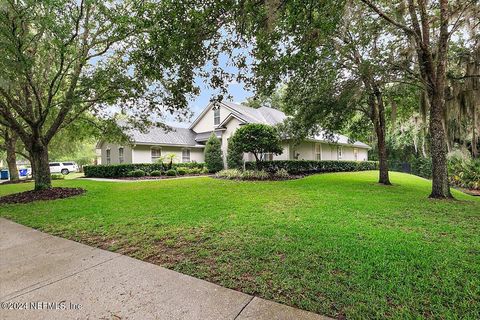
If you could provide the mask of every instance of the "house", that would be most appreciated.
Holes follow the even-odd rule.
[[[101,150],[101,164],[133,163],[154,163],[164,156],[174,154],[174,162],[204,162],[204,153],[205,143],[213,132],[221,141],[221,147],[225,158],[227,153],[228,140],[240,126],[250,123],[261,123],[269,125],[275,125],[284,121],[287,116],[281,111],[267,107],[263,107],[256,109],[242,105],[228,102],[215,102],[208,105],[188,128],[173,128],[169,131],[156,127],[144,133],[137,130],[133,130],[127,133],[132,141],[130,145],[120,145],[106,141],[100,141],[96,147]],[[266,154],[262,157],[267,160],[350,160],[363,161],[368,160],[368,152],[369,146],[361,142],[350,143],[348,137],[341,135],[335,135],[333,141],[328,139],[321,133],[298,144],[293,144],[288,138],[282,142],[283,153],[279,155]],[[254,160],[253,155],[245,154],[245,161]]]

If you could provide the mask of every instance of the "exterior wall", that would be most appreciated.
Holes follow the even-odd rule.
[[[216,126],[214,124],[214,112],[212,109],[213,105],[210,105],[208,110],[202,117],[195,126],[191,128],[191,129],[197,133],[212,131],[214,130]],[[224,121],[227,116],[232,112],[223,106],[219,104],[220,108],[220,123]]]
[[[129,146],[122,146],[117,144],[109,143],[104,142],[101,147],[101,164],[107,164],[106,155],[106,150],[111,149],[111,159],[110,164],[119,164],[119,155],[118,148],[124,147],[124,163],[151,163],[151,149],[153,146],[147,145],[136,145],[133,149]],[[298,160],[316,160],[315,149],[315,142],[303,142],[296,146],[291,145],[287,142],[282,143],[283,151],[282,155],[274,155],[273,160],[294,160],[294,152],[299,154]],[[228,140],[240,125],[240,123],[236,118],[228,122],[227,127],[222,136],[222,149],[225,162],[226,158],[228,145]],[[337,145],[321,143],[321,154],[322,160],[338,160],[337,153]],[[174,162],[182,162],[182,147],[165,146],[154,146],[162,149],[161,150],[162,157],[172,153],[176,155]],[[190,148],[190,162],[204,162],[204,148]],[[341,160],[355,160],[354,153],[354,148],[349,146],[343,146],[343,156]],[[368,150],[363,148],[357,148],[358,152],[357,157],[357,161],[364,161],[368,160]],[[245,154],[244,159],[247,161],[255,161],[253,154]]]
[[[290,148],[290,146],[288,142],[283,142],[282,145],[283,150],[282,154],[273,156],[273,160],[289,160]]]
[[[293,159],[302,160],[316,160],[315,157],[314,150],[315,152],[315,144],[311,142],[302,142],[297,145],[291,147],[290,150],[290,159],[295,160]]]
[[[355,160],[354,152],[354,147],[348,146],[342,146],[343,152],[342,159],[338,159],[338,147],[340,146],[334,144],[320,143],[321,147],[321,160],[346,160],[351,161]],[[316,160],[315,142],[303,142],[296,146],[291,146],[290,151],[290,159],[295,159],[295,154],[298,154],[298,160]],[[368,150],[363,148],[355,148],[358,152],[356,161],[364,161],[368,160]]]
[[[107,164],[106,150],[109,149],[110,151],[110,164],[118,164],[120,163],[119,158],[119,148],[122,147],[124,148],[124,163],[132,163],[132,150],[130,146],[126,145],[125,146],[112,143],[110,143],[104,142],[101,147],[101,163],[103,164]]]
[[[183,147],[162,146],[140,145],[136,145],[133,150],[133,163],[152,163],[151,155],[151,151],[152,147],[159,148],[161,149],[161,155],[164,156],[168,154],[175,154],[176,157],[172,160],[175,162],[182,162],[182,153]],[[204,152],[203,148],[190,148],[190,162],[204,162]]]
[[[360,149],[359,147],[358,152],[358,160],[361,161],[367,161],[368,159],[368,150],[366,149]]]

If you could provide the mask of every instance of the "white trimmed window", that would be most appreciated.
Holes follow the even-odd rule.
[[[272,161],[273,159],[273,153],[269,152],[264,152],[266,153],[261,153],[260,155],[260,159],[262,159],[264,161]]]
[[[151,151],[151,162],[156,164],[161,157],[161,148],[152,148]]]
[[[186,148],[182,149],[182,162],[190,162],[190,150],[189,148]]]
[[[315,146],[315,159],[318,161],[322,160],[321,151],[321,145],[320,143],[316,143]]]
[[[118,150],[119,157],[119,161],[120,165],[122,163],[124,163],[124,147],[120,147]]]
[[[218,107],[216,107],[213,109],[214,113],[214,125],[219,125],[220,123],[220,108]]]
[[[358,159],[358,148],[354,148],[353,150],[354,156],[354,160],[357,161]]]
[[[110,149],[106,149],[106,163],[107,165],[111,163],[111,151]]]
[[[343,146],[338,146],[337,149],[337,158],[338,160],[342,160],[343,156]]]

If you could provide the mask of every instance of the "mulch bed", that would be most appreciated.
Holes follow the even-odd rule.
[[[467,194],[474,196],[480,196],[480,190],[473,189],[469,189],[459,188],[457,189]]]
[[[86,190],[81,188],[68,188],[57,187],[38,191],[32,190],[19,193],[11,194],[1,197],[0,198],[0,204],[12,204],[27,203],[35,201],[43,200],[50,200],[61,199],[70,197],[82,194],[86,192]]]

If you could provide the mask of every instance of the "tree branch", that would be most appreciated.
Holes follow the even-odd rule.
[[[365,4],[378,14],[378,15],[391,24],[401,29],[408,34],[410,34],[415,35],[415,31],[403,24],[394,20],[394,19],[389,16],[384,12],[377,6],[370,1],[368,0],[359,0]]]

